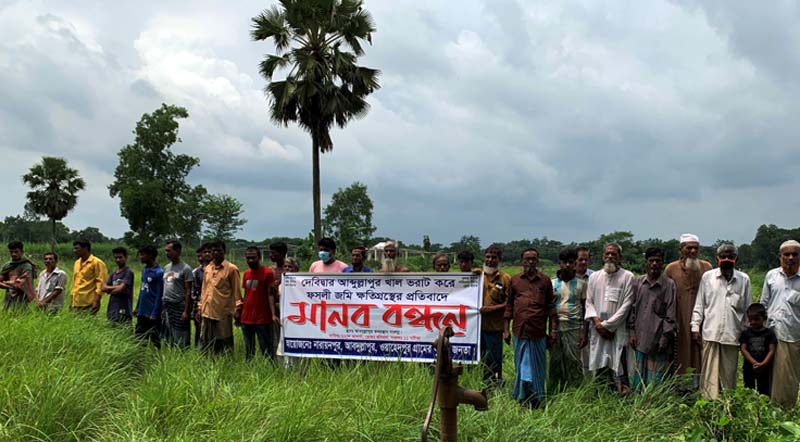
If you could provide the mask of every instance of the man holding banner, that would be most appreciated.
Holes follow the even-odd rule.
[[[484,251],[483,282],[483,305],[481,309],[481,358],[483,362],[483,380],[497,386],[502,386],[503,335],[504,315],[511,279],[510,275],[500,270],[499,265],[502,256],[502,252],[499,247],[492,245]]]

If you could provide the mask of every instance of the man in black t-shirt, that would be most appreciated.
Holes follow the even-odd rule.
[[[772,370],[772,364],[777,344],[777,338],[773,330],[764,326],[767,319],[767,313],[765,307],[759,303],[754,303],[748,307],[747,312],[749,327],[743,331],[740,337],[741,351],[744,357],[743,366],[743,378],[745,387],[755,389],[760,393],[769,396]]]

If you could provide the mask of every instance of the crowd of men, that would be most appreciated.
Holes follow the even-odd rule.
[[[737,248],[727,243],[717,248],[717,268],[698,258],[700,239],[691,233],[680,236],[680,258],[664,267],[664,249],[647,248],[644,273],[636,278],[630,270],[621,267],[623,251],[619,244],[607,244],[603,250],[601,271],[590,270],[588,248],[566,249],[559,254],[559,269],[552,279],[538,268],[540,254],[532,247],[521,253],[522,272],[513,276],[499,269],[503,250],[493,245],[484,250],[482,268],[476,268],[471,251],[457,254],[459,270],[483,275],[480,345],[484,381],[496,388],[503,387],[503,343],[512,344],[515,368],[512,397],[532,408],[544,404],[546,384],[551,392],[582,384],[589,375],[606,379],[609,387],[623,394],[663,381],[669,376],[691,374],[694,385],[706,399],[715,400],[721,391],[736,386],[739,353],[743,354],[743,382],[786,407],[795,407],[800,375],[800,243],[790,239],[779,246],[780,266],[767,272],[759,304],[752,302],[750,276],[736,269]],[[93,255],[87,241],[74,241],[75,258],[70,311],[97,314],[103,295],[109,295],[107,318],[113,324],[128,324],[136,316],[135,335],[159,348],[162,340],[178,347],[190,347],[193,323],[195,345],[210,353],[227,353],[233,348],[233,324],[241,325],[247,359],[254,357],[257,341],[261,355],[274,360],[278,346],[281,273],[301,271],[296,260],[287,257],[287,247],[283,242],[269,245],[271,268],[261,264],[261,250],[255,246],[245,249],[247,268],[241,278],[239,269],[225,258],[226,248],[223,242],[204,243],[196,252],[197,266],[193,269],[182,260],[182,243],[168,241],[164,250],[168,262],[163,269],[158,263],[158,250],[153,246],[140,247],[137,255],[143,266],[137,305],[133,308],[134,273],[127,265],[127,248],[113,249],[116,270],[109,276],[105,263]],[[25,257],[22,242],[8,244],[11,260],[0,269],[0,288],[6,288],[5,309],[27,308],[29,302],[50,313],[57,313],[64,304],[67,274],[58,267],[58,256],[52,252],[44,255],[44,267],[34,288],[35,265]],[[318,260],[310,264],[309,273],[374,272],[366,264],[366,248],[353,247],[350,266],[336,258],[336,241],[325,237],[318,242]],[[397,262],[397,243],[386,242],[379,272],[409,272]],[[450,256],[436,253],[431,261],[435,272],[450,272]]]

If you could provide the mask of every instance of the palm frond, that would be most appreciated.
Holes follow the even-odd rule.
[[[290,52],[281,56],[279,56],[268,54],[265,59],[261,61],[259,71],[264,78],[269,79],[273,77],[275,70],[287,67],[292,61],[292,56]]]
[[[289,46],[290,37],[291,37],[286,15],[284,10],[282,10],[276,6],[274,6],[264,11],[252,19],[252,23],[251,36],[253,40],[260,41],[272,38],[278,53],[284,52]]]

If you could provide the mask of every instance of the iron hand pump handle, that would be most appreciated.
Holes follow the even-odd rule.
[[[434,411],[440,379],[440,374],[445,364],[445,358],[450,363],[449,344],[449,337],[454,335],[451,327],[446,327],[440,330],[439,337],[435,340],[433,344],[436,349],[437,357],[434,370],[434,381],[432,391],[432,396],[424,422],[421,437],[422,442],[427,442],[427,436],[430,423]],[[447,350],[443,352],[443,348]]]

